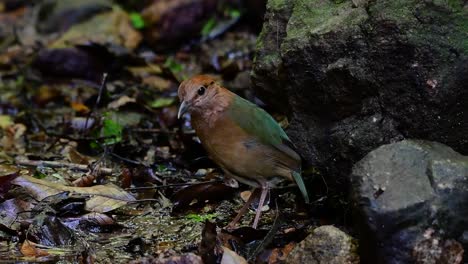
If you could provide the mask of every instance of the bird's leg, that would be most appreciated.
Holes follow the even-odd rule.
[[[252,227],[255,229],[257,228],[260,218],[263,206],[268,192],[269,191],[268,184],[267,182],[261,182],[261,193],[259,202],[258,206],[256,210],[256,214],[253,225]]]
[[[257,194],[257,190],[258,189],[254,188],[250,196],[244,205],[240,210],[234,219],[228,224],[226,228],[229,229],[233,229],[237,223],[242,217],[246,212]]]

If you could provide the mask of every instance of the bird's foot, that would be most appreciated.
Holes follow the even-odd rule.
[[[258,224],[260,219],[263,207],[265,203],[266,197],[269,191],[268,183],[267,182],[263,182],[261,185],[261,191],[260,198],[258,206],[256,210],[256,214],[252,228],[257,229]]]
[[[225,227],[225,229],[230,230],[235,229],[235,228],[237,224],[245,213],[246,213],[250,205],[253,201],[255,197],[257,194],[257,189],[254,189],[251,194],[247,201],[239,211],[235,218]]]

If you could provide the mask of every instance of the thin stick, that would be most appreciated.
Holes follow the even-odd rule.
[[[157,128],[133,128],[135,129],[130,129],[130,131],[140,133],[160,133],[171,134],[175,134],[179,132],[179,130],[180,129],[176,128],[172,130],[163,129]]]
[[[85,124],[84,128],[87,129],[88,127],[88,123],[89,119],[93,113],[94,111],[98,106],[100,102],[102,95],[103,92],[106,86],[108,74],[107,73],[103,73],[101,84],[99,89],[98,96],[95,103],[94,107],[92,109],[88,114],[86,118]]]
[[[133,191],[134,190],[141,190],[156,189],[172,187],[186,186],[191,185],[199,185],[211,183],[222,182],[221,180],[215,180],[213,181],[209,181],[193,183],[184,183],[170,184],[158,186],[137,187],[127,188],[125,190]]]
[[[71,163],[55,161],[33,160],[21,159],[17,159],[15,160],[16,164],[26,166],[41,166],[53,168],[65,168],[74,169],[82,171],[88,171],[93,169],[88,166],[89,165]],[[112,174],[112,169],[110,168],[97,167],[95,170],[96,170],[101,174]]]
[[[131,203],[146,202],[157,202],[161,200],[158,199],[138,199],[140,200],[131,201],[127,203]]]
[[[142,163],[137,161],[126,158],[112,152],[109,153],[109,154],[114,157],[121,160],[134,165],[141,165],[146,167],[148,166],[146,166]]]

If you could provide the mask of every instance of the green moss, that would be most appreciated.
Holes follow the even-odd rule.
[[[436,5],[444,7],[456,12],[461,11],[463,10],[464,4],[464,0],[432,0],[432,3]]]
[[[449,47],[454,47],[463,53],[468,54],[468,10],[463,8],[463,1],[459,0],[436,0],[428,1],[406,0],[396,0],[392,1],[377,1],[369,9],[371,16],[375,19],[393,21],[402,31],[409,42],[415,45],[429,45],[441,55],[445,57],[450,55]]]
[[[466,9],[465,9],[459,13],[455,14],[453,18],[453,22],[455,27],[455,29],[458,33],[448,39],[453,43],[454,47],[455,46],[459,49],[466,55],[468,55],[468,10]]]
[[[270,30],[266,27],[266,23],[264,23],[262,30],[259,35],[256,41],[256,49],[257,51],[263,49],[264,45],[264,43],[266,36],[266,31]]]
[[[417,22],[416,18],[413,14],[414,9],[418,2],[421,2],[417,0],[394,0],[390,1],[377,1],[371,6],[369,10],[373,17],[383,20],[391,20],[396,21],[399,23],[411,22],[412,21]]]
[[[279,10],[283,9],[286,6],[287,0],[269,0],[267,3],[267,9],[276,11]]]
[[[418,21],[417,24],[412,26],[415,30],[407,33],[408,39],[413,43],[419,45],[429,45],[440,53],[443,57],[451,56],[452,52],[450,49],[454,48],[458,50],[458,52],[468,55],[468,10],[464,10],[456,11],[448,5],[441,6],[437,6],[434,3],[423,6],[419,6],[418,18],[423,22]]]
[[[254,63],[264,69],[276,68],[281,62],[281,57],[279,47],[282,41],[285,24],[284,25],[283,19],[287,19],[291,12],[291,3],[286,0],[269,0],[267,4],[268,13],[266,14],[267,19],[259,36],[256,43],[256,50],[259,51],[260,56],[254,58]]]
[[[300,0],[295,3],[293,10],[293,13],[287,27],[287,40],[296,42],[297,41],[304,43],[304,44],[308,42],[308,35],[313,34],[320,35],[335,31],[340,31],[348,27],[354,26],[361,23],[367,19],[367,12],[362,8],[352,8],[352,1],[336,1],[334,2],[325,0],[311,1]]]

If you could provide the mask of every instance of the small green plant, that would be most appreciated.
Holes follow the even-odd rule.
[[[241,14],[240,10],[236,9],[230,9],[229,8],[228,13],[231,18],[237,18],[241,16]]]
[[[161,164],[157,165],[157,168],[156,168],[158,172],[164,172],[168,170],[168,167],[166,165]]]
[[[105,113],[103,121],[102,126],[98,133],[96,133],[96,136],[100,138],[104,138],[103,141],[103,145],[113,145],[122,141],[122,137],[123,127],[119,123],[114,120],[110,118],[110,113]],[[96,142],[91,142],[91,147],[96,149],[100,145]]]
[[[105,119],[103,122],[103,126],[101,130],[101,136],[107,138],[103,141],[105,145],[112,145],[122,141],[122,134],[123,128],[120,124],[115,121],[111,119]]]
[[[211,213],[213,214],[189,214],[185,217],[188,219],[194,222],[201,223],[206,221],[210,221],[214,219],[219,215],[215,213]]]
[[[47,175],[43,172],[42,172],[40,168],[37,168],[34,172],[33,177],[39,179],[43,179],[47,177]]]
[[[216,25],[216,21],[215,17],[212,17],[208,20],[207,20],[202,28],[201,33],[202,36],[208,36],[211,31],[213,30]]]
[[[138,29],[142,29],[146,26],[145,22],[140,13],[136,12],[132,12],[129,14],[131,23],[134,28]]]
[[[163,66],[167,68],[174,74],[179,72],[183,70],[183,65],[175,61],[173,57],[172,56],[167,58]]]

